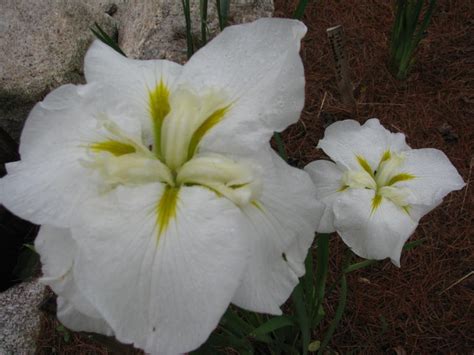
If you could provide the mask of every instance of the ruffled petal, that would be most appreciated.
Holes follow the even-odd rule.
[[[72,330],[75,331],[92,332],[102,334],[108,336],[113,336],[113,331],[104,319],[92,317],[80,312],[75,308],[71,302],[69,302],[64,298],[59,296],[57,299],[57,318],[63,325]]]
[[[413,219],[406,211],[384,198],[376,209],[372,211],[372,200],[375,194],[374,190],[362,189],[351,189],[340,196],[334,204],[335,225],[336,230],[343,240],[352,250],[355,253],[363,258],[380,260],[389,257],[395,265],[400,266],[400,256],[404,244],[417,227],[418,221]]]
[[[248,248],[240,210],[227,199],[219,197],[213,192],[201,187],[181,187],[174,201],[172,195],[167,195],[167,203],[161,203],[166,188],[160,184],[150,184],[138,187],[120,186],[103,198],[92,201],[82,217],[84,222],[74,228],[73,235],[80,248],[81,252],[74,267],[74,274],[79,286],[112,327],[118,340],[125,343],[132,343],[150,353],[184,353],[196,348],[205,341],[227,308],[238,285],[247,260]],[[156,210],[167,209],[166,216],[157,215]],[[167,217],[166,226],[162,228],[163,222]]]
[[[107,335],[113,335],[112,330],[94,307],[77,287],[74,279],[73,270],[73,266],[77,250],[77,246],[71,236],[69,230],[45,225],[43,225],[40,230],[35,240],[35,246],[36,250],[40,255],[43,277],[39,280],[50,287],[59,296],[57,301],[58,307],[57,314],[58,318],[64,325],[73,330],[78,331],[86,331],[95,332]]]
[[[127,58],[117,52],[109,46],[98,40],[95,40],[89,49],[85,57],[84,68],[84,73],[88,83],[98,82],[116,88],[122,88],[117,93],[128,99],[137,95],[146,93],[148,89],[153,89],[161,80],[168,86],[173,88],[177,78],[181,73],[183,67],[177,63],[166,60],[139,60]]]
[[[8,175],[0,180],[0,203],[17,215],[36,224],[48,224],[60,227],[68,227],[72,216],[85,199],[97,194],[97,176],[83,166],[82,162],[88,159],[88,144],[106,139],[106,131],[98,126],[102,114],[132,137],[140,137],[141,128],[140,123],[127,114],[127,108],[120,103],[110,98],[99,84],[81,86],[65,85],[55,90],[34,107],[27,120],[21,136],[20,152],[22,160],[7,165]]]
[[[195,54],[184,67],[182,75],[179,80],[182,85],[191,86],[195,91],[204,93],[210,90],[217,90],[227,97],[230,104],[229,109],[222,121],[210,130],[201,143],[201,150],[222,153],[233,153],[243,150],[254,150],[266,144],[274,131],[280,131],[298,120],[304,104],[304,72],[302,62],[299,55],[300,41],[306,32],[306,28],[303,23],[293,20],[267,18],[246,24],[228,27],[218,36]]]
[[[384,128],[380,123],[378,119],[370,119],[361,126],[357,121],[351,120],[346,120],[337,122],[326,128],[324,138],[319,141],[318,146],[334,161],[351,170],[360,170],[361,167],[357,159],[358,155],[363,158],[368,162],[373,171],[376,169],[384,153],[389,150],[393,152],[398,152],[410,149],[406,143],[404,134],[398,133],[392,133]]]
[[[151,143],[153,142],[153,122],[156,111],[166,111],[167,99],[169,94],[174,91],[177,79],[181,73],[183,67],[176,63],[165,60],[138,60],[127,58],[99,40],[95,40],[86,54],[84,65],[84,71],[87,82],[92,83],[97,82],[108,87],[112,96],[127,103],[129,111],[133,112],[132,117],[139,120],[144,128],[145,139]]]
[[[243,213],[247,216],[250,228],[249,239],[251,254],[243,280],[233,299],[233,303],[243,308],[253,311],[274,314],[281,314],[280,306],[285,302],[298,282],[298,278],[305,274],[304,260],[315,236],[315,232],[324,209],[323,205],[316,200],[314,186],[306,172],[289,166],[272,149],[268,148],[258,156],[258,160],[264,169],[262,197],[255,203],[243,208]]]
[[[416,149],[405,152],[405,160],[402,169],[404,173],[408,173],[414,175],[413,179],[396,183],[395,186],[406,187],[415,195],[417,204],[422,204],[434,207],[451,191],[462,189],[465,185],[464,181],[448,158],[441,150],[427,148],[425,149]]]
[[[315,186],[317,199],[326,206],[317,231],[321,233],[330,233],[335,231],[334,224],[333,204],[338,197],[343,193],[345,188],[342,184],[342,178],[343,172],[335,163],[325,160],[320,160],[309,163],[305,168],[305,169],[309,174]]]

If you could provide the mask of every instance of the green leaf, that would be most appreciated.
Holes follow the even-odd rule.
[[[258,337],[269,333],[281,328],[291,326],[295,326],[295,323],[290,317],[283,315],[282,316],[274,317],[267,321],[257,328],[253,330],[250,334],[250,336],[254,337]]]
[[[324,299],[326,282],[327,278],[329,261],[329,242],[330,234],[318,234],[316,241],[317,245],[316,254],[317,259],[315,288],[314,296],[312,302],[316,306],[312,307],[311,320],[311,327],[314,328],[320,322],[322,318],[320,317],[322,313],[321,311],[322,303]]]
[[[228,18],[230,6],[230,0],[216,0],[216,6],[218,14],[219,24],[221,32],[227,25]]]
[[[309,2],[309,0],[300,0],[295,11],[293,15],[293,18],[298,19],[300,20],[303,17],[305,9]]]
[[[194,47],[192,35],[192,27],[190,9],[190,5],[189,0],[182,0],[182,5],[185,19],[186,27],[187,52],[187,54],[188,60],[194,53]]]
[[[207,42],[207,32],[208,30],[207,25],[208,5],[208,0],[200,0],[200,6],[201,26],[201,46],[204,46]]]
[[[296,287],[293,292],[292,296],[292,300],[295,306],[295,309],[302,336],[302,349],[303,355],[307,354],[310,337],[310,324],[308,314],[307,314],[304,300],[302,283],[300,282]]]
[[[280,133],[276,132],[274,132],[273,136],[275,140],[280,157],[286,161],[288,160],[288,158]]]
[[[94,24],[95,28],[91,27],[90,29],[97,38],[110,47],[122,55],[126,57],[126,55],[119,46],[116,40],[115,40],[110,36],[95,22]]]
[[[331,339],[333,334],[339,323],[345,310],[347,298],[347,284],[346,275],[347,274],[343,273],[341,278],[340,285],[340,295],[338,304],[334,318],[331,322],[327,332],[326,333],[319,349],[318,354],[323,354],[323,351],[328,344]]]

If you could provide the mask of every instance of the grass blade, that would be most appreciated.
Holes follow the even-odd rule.
[[[293,18],[300,20],[303,16],[307,5],[309,2],[309,0],[300,0],[295,11],[293,15]]]
[[[340,284],[340,296],[338,304],[334,318],[331,323],[327,331],[321,344],[319,349],[318,354],[323,354],[323,351],[328,344],[331,339],[333,334],[339,323],[341,319],[345,309],[347,300],[347,284],[346,275],[343,273]]]
[[[194,48],[192,34],[192,26],[190,10],[190,5],[189,0],[182,0],[182,5],[185,18],[186,28],[187,51],[187,55],[188,59],[194,54]]]
[[[274,317],[269,320],[251,332],[249,335],[256,338],[260,336],[266,335],[278,329],[289,326],[294,326],[295,324],[293,320],[289,316],[281,315],[283,316]]]
[[[227,25],[228,17],[230,6],[230,0],[216,0],[216,6],[218,14],[219,24],[220,30],[222,31]]]
[[[110,36],[95,22],[94,24],[95,28],[91,27],[90,29],[95,36],[101,41],[122,55],[126,57],[126,55],[119,46],[116,40],[114,39]]]
[[[304,298],[302,283],[300,282],[296,287],[293,292],[292,296],[292,300],[294,304],[296,313],[302,336],[302,351],[303,355],[306,355],[308,351],[308,347],[310,340],[310,326],[308,314],[307,314],[305,305]]]
[[[208,0],[200,0],[200,6],[201,26],[201,46],[204,46],[207,42],[207,25],[208,5]]]
[[[325,287],[327,278],[329,261],[329,242],[330,234],[319,234],[316,241],[317,243],[317,253],[316,257],[317,257],[316,277],[314,289],[315,289],[314,296],[312,303],[316,305],[312,310],[311,317],[311,327],[314,328],[321,319],[321,314],[323,314],[321,308],[325,293]]]

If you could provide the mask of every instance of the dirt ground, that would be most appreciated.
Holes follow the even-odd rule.
[[[427,239],[422,245],[411,251],[403,253],[400,270],[386,261],[368,269],[354,272],[349,279],[349,299],[346,313],[331,342],[331,348],[339,352],[372,353],[472,353],[474,346],[474,298],[473,198],[471,182],[474,138],[474,4],[468,1],[439,1],[426,37],[421,43],[416,64],[405,83],[394,79],[387,68],[390,28],[393,21],[392,2],[371,0],[311,1],[303,19],[309,30],[303,42],[302,55],[306,72],[306,105],[300,122],[286,130],[283,136],[290,159],[300,167],[324,155],[314,147],[322,136],[325,125],[335,120],[354,118],[361,122],[376,116],[386,128],[405,133],[410,146],[414,148],[432,147],[444,151],[468,184],[463,190],[450,194],[441,206],[423,218],[416,232],[409,240]],[[346,51],[349,61],[357,102],[357,112],[347,112],[341,104],[335,80],[333,61],[325,29],[336,25],[343,25],[346,36]],[[277,17],[290,17],[298,1],[275,0]],[[335,235],[331,245],[333,273],[337,270],[341,258],[343,246]],[[336,304],[336,293],[328,299],[326,308],[333,311]],[[321,330],[328,326],[323,323]]]
[[[301,51],[306,71],[306,105],[300,122],[288,128],[282,135],[291,164],[301,167],[313,160],[324,156],[315,147],[326,126],[336,120],[353,118],[362,122],[375,116],[390,130],[405,133],[409,144],[414,148],[433,147],[444,151],[468,184],[462,191],[451,193],[440,207],[422,219],[417,231],[410,240],[425,239],[424,243],[413,250],[403,253],[400,270],[385,260],[369,268],[351,273],[349,279],[349,297],[346,312],[330,344],[331,349],[340,353],[393,354],[472,353],[474,346],[474,274],[474,253],[472,233],[473,209],[472,181],[474,119],[474,3],[467,0],[439,1],[426,37],[421,43],[416,64],[405,83],[395,80],[387,69],[390,28],[393,21],[392,1],[360,0],[339,1],[310,1],[303,20],[308,28]],[[346,46],[357,103],[356,111],[347,110],[341,104],[334,78],[333,61],[325,29],[336,25],[343,25],[346,35]],[[66,336],[57,330],[57,324],[52,317],[44,316],[41,336],[38,343],[40,353],[78,354],[83,353],[106,354],[107,350],[84,335],[72,333]],[[335,234],[331,241],[331,278],[338,272],[345,247]],[[297,0],[275,0],[276,16],[291,17]],[[325,307],[330,320],[337,302],[337,288],[328,298]],[[317,339],[327,327],[326,322],[312,338]]]

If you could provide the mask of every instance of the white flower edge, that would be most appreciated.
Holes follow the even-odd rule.
[[[318,145],[334,162],[322,160],[312,162],[305,167],[316,187],[316,197],[327,206],[317,231],[326,233],[336,231],[350,248],[359,256],[369,259],[383,259],[388,257],[395,265],[400,266],[400,256],[404,244],[416,228],[420,219],[441,203],[443,198],[450,192],[461,189],[465,185],[462,178],[443,152],[435,149],[411,149],[406,145],[404,135],[386,130],[377,119],[370,119],[363,126],[353,120],[347,120],[336,123],[328,127],[323,138]],[[357,157],[362,157],[375,172],[387,150],[402,157],[400,165],[393,168],[392,176],[399,174],[407,174],[414,177],[396,182],[392,185],[404,193],[406,201],[406,208],[402,208],[387,198],[380,198],[380,204],[374,209],[373,203],[376,191],[365,188],[348,188],[343,185],[349,171],[364,171]]]

